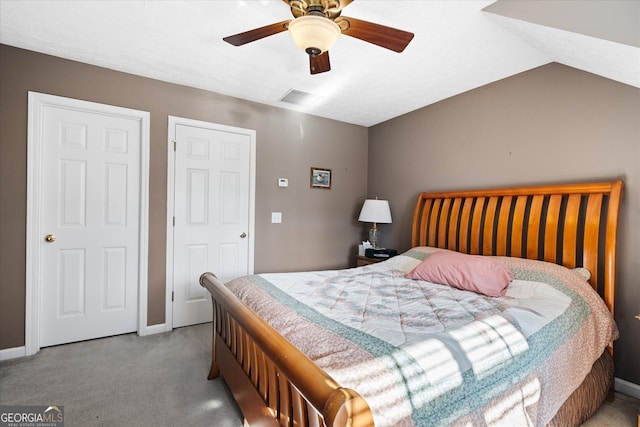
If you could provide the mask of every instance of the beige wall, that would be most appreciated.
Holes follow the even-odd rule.
[[[622,334],[615,347],[616,376],[640,385],[640,321],[633,317],[640,312],[640,195],[640,89],[622,84],[558,64],[550,64],[454,97],[370,128],[369,133],[369,195],[390,199],[394,223],[381,226],[385,245],[403,250],[410,246],[410,222],[415,199],[420,191],[499,187],[512,185],[594,181],[621,178],[626,184],[621,210],[616,302],[616,320]]]
[[[257,130],[257,154],[255,272],[340,268],[354,263],[354,245],[362,236],[362,226],[357,221],[358,210],[366,195],[368,134],[366,128],[244,101],[196,89],[167,83],[0,45],[0,349],[24,346],[26,194],[27,91],[34,91],[147,111],[151,112],[151,136],[148,325],[164,323],[166,224],[167,115],[171,115]],[[332,190],[310,189],[309,184],[310,166],[333,169]],[[270,224],[271,211],[283,212],[283,224]],[[289,187],[284,189],[276,187],[278,177],[289,178]]]

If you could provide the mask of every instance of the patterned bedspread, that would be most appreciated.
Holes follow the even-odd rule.
[[[489,426],[546,425],[564,401],[582,381],[607,344],[617,338],[617,329],[604,303],[579,273],[554,264],[514,258],[497,257],[514,272],[515,278],[504,297],[494,298],[427,282],[407,279],[403,276],[436,249],[415,248],[390,260],[368,266],[344,270],[256,275],[237,279],[226,284],[234,293],[340,384],[358,391],[369,403],[377,426],[485,425]]]

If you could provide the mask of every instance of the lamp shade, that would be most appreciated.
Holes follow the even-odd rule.
[[[288,29],[295,42],[301,49],[314,56],[322,53],[330,49],[336,41],[341,33],[340,27],[332,20],[321,16],[305,15],[295,19],[288,24]]]
[[[367,199],[364,203],[358,220],[362,222],[381,223],[392,223],[392,219],[389,204],[387,200]]]

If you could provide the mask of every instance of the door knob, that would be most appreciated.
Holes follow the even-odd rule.
[[[241,238],[243,238],[247,237],[247,234],[244,232],[243,231],[240,235]]]
[[[51,243],[55,241],[56,240],[56,236],[52,234],[49,234],[45,236],[45,241]]]

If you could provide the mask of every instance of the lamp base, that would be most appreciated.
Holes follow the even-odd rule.
[[[369,241],[374,249],[379,249],[378,242],[380,237],[380,233],[376,226],[374,227],[369,230]]]

